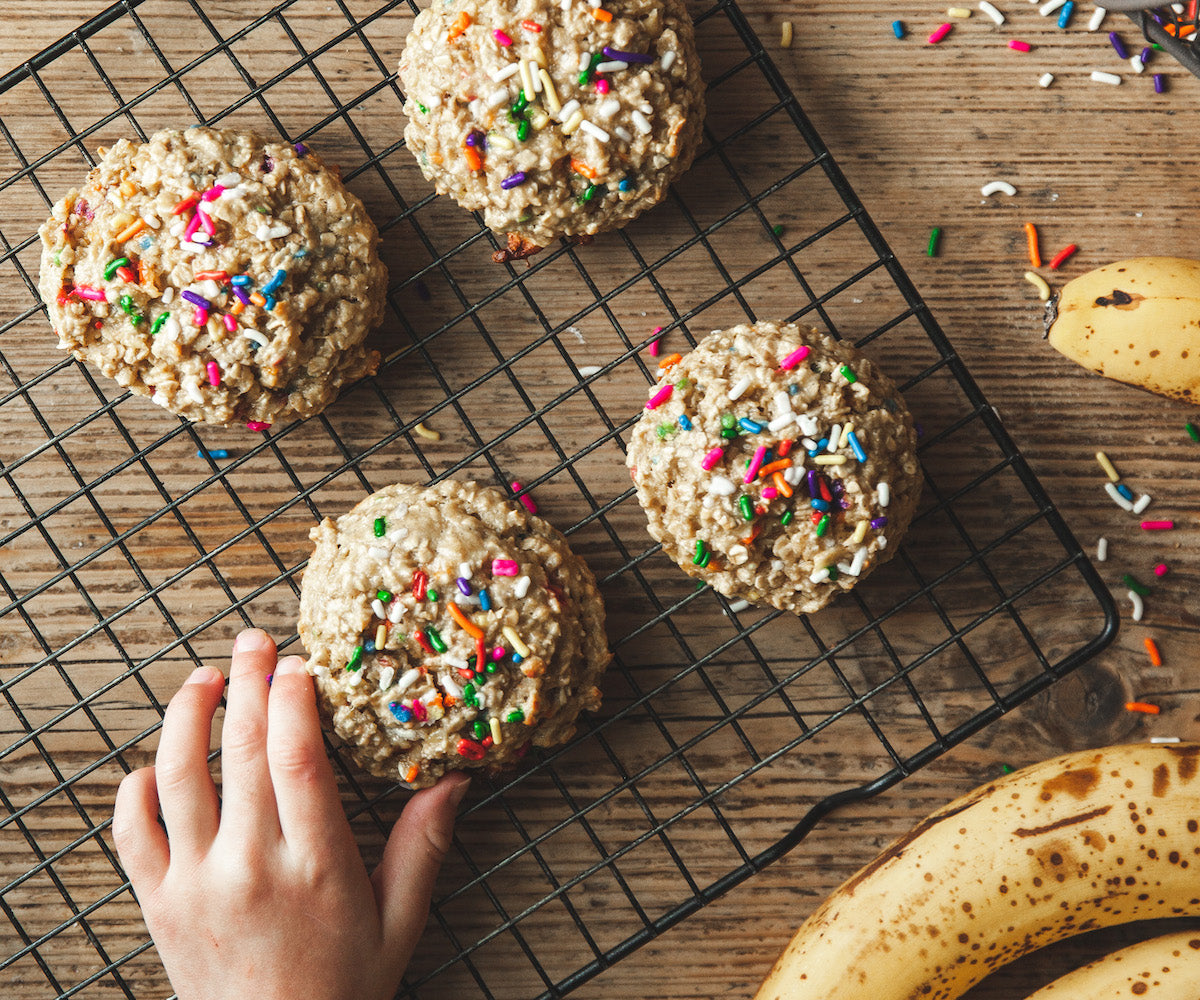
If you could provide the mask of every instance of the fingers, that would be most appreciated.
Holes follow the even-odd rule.
[[[267,755],[281,830],[289,846],[299,850],[318,851],[356,849],[340,800],[335,779],[323,745],[312,682],[299,657],[286,657],[276,666],[268,706]]]
[[[451,844],[456,811],[471,780],[465,772],[453,772],[444,776],[435,786],[417,793],[408,803],[391,831],[382,860],[372,877],[386,942],[406,963],[421,934],[427,918],[434,882],[443,859]]]
[[[114,806],[112,832],[121,861],[136,893],[143,897],[149,895],[165,876],[170,860],[169,846],[166,835],[158,822],[159,801],[154,768],[148,767],[133,771],[123,779],[118,789]]]
[[[276,667],[276,646],[266,633],[257,629],[247,629],[237,637],[232,655],[222,735],[222,807],[221,828],[237,838],[278,835],[279,827],[267,756],[268,702],[268,677]]]
[[[217,793],[209,771],[208,758],[212,720],[224,688],[224,676],[212,667],[200,667],[193,671],[183,686],[169,702],[164,720],[154,771],[159,800],[169,835],[172,853],[203,854],[216,836],[219,814]]]

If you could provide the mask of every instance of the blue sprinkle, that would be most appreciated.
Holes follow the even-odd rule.
[[[632,181],[628,178],[624,178],[619,182],[618,187],[619,191],[625,192],[630,190],[632,187]]]
[[[763,429],[762,424],[748,418],[743,417],[739,419],[738,423],[742,429],[750,433],[761,433]]]
[[[252,285],[252,280],[248,275],[240,274],[230,278],[230,284],[236,287],[242,287]]]
[[[151,236],[144,236],[139,242],[139,246],[141,250],[146,251],[153,243],[155,239]]]
[[[201,449],[196,452],[197,457],[208,457],[214,459],[227,459],[230,453],[225,449],[209,449],[207,450]]]
[[[866,463],[867,456],[859,441],[855,432],[851,431],[847,436],[849,443],[857,461],[861,463]]]
[[[514,651],[511,656],[512,661],[514,664],[518,664],[522,661],[523,657],[518,653]]]
[[[812,508],[822,513],[828,513],[831,507],[830,503],[819,498],[813,498],[810,502]]]
[[[370,653],[375,651],[375,644],[373,639],[366,639],[364,642],[364,652]]]
[[[264,295],[265,301],[264,308],[269,311],[274,309],[276,302],[275,296],[269,295]]]
[[[797,383],[793,383],[789,385],[787,390],[789,395],[792,396],[796,395],[799,391],[799,387]]]
[[[397,702],[390,702],[389,709],[395,718],[402,723],[407,723],[411,721],[413,717],[412,711]]]
[[[278,269],[274,276],[262,289],[264,295],[270,296],[277,292],[282,285],[287,276],[286,270],[282,269]]]
[[[1129,501],[1134,501],[1134,493],[1125,483],[1118,483],[1116,486],[1118,493],[1125,499]]]
[[[892,22],[892,29],[894,34],[897,39],[903,39],[906,35],[906,29],[902,21],[898,20]]]
[[[1072,0],[1068,0],[1062,9],[1057,24],[1060,29],[1064,29],[1068,27],[1073,13],[1075,4]]]
[[[693,426],[692,421],[684,414],[680,414],[678,420],[681,427],[685,430],[691,430]]]
[[[491,609],[491,604],[490,597],[486,589],[480,589],[478,596],[479,596],[480,605],[482,610],[487,611]]]

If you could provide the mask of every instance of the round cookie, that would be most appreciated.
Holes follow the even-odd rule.
[[[344,385],[376,370],[379,357],[363,345],[368,332],[382,317],[387,272],[377,256],[378,233],[359,200],[345,190],[338,176],[303,146],[265,142],[253,134],[195,127],[158,132],[145,142],[118,141],[89,174],[83,189],[65,195],[40,231],[43,247],[39,287],[62,347],[123,385],[181,416],[210,424],[249,423],[252,428],[321,412]]]
[[[493,256],[500,260],[527,257],[560,236],[583,237],[620,227],[663,199],[669,185],[691,165],[702,137],[704,93],[692,24],[682,0],[606,0],[603,6],[572,0],[451,0],[434,4],[417,15],[399,66],[409,120],[404,138],[427,178],[466,209],[483,211],[487,226],[508,239],[508,249]]]
[[[815,612],[891,555],[912,518],[922,488],[913,420],[892,382],[860,350],[821,333],[792,324],[762,322],[713,332],[661,376],[631,437],[627,458],[651,534],[683,569],[725,595],[798,613]]]
[[[375,492],[335,522],[326,519],[310,533],[316,547],[303,577],[299,629],[323,712],[357,764],[378,776],[424,788],[450,769],[481,769],[492,774],[516,763],[533,744],[542,748],[561,744],[573,734],[578,713],[600,706],[599,678],[610,659],[604,628],[604,608],[592,573],[555,528],[508,501],[501,491],[469,482],[444,481],[428,488],[400,484]]]

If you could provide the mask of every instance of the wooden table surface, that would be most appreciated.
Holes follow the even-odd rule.
[[[1194,675],[1200,651],[1197,465],[1200,450],[1183,428],[1200,415],[1185,406],[1091,376],[1055,354],[1041,338],[1041,305],[1022,275],[1028,269],[1023,222],[1036,222],[1046,257],[1072,242],[1080,248],[1058,274],[1042,269],[1053,285],[1114,259],[1144,254],[1200,255],[1194,220],[1200,198],[1194,123],[1200,82],[1159,53],[1149,67],[1167,78],[1161,96],[1117,59],[1105,35],[1115,27],[1132,46],[1138,35],[1123,16],[1111,14],[1099,33],[1086,32],[1092,4],[1080,3],[1073,28],[1063,31],[1024,0],[1006,0],[1010,23],[998,29],[976,11],[936,47],[924,39],[945,17],[945,7],[792,0],[745,0],[743,9],[843,171],[1086,551],[1104,534],[1113,553],[1101,572],[1117,599],[1123,623],[1115,644],[1070,676],[883,794],[830,816],[794,851],[576,991],[580,998],[749,997],[799,922],[839,883],[930,810],[998,773],[1001,763],[1017,766],[1075,748],[1160,736],[1200,738],[1200,685]],[[32,4],[0,1],[0,70],[7,70],[102,7],[103,3]],[[970,995],[979,999],[1020,996],[1080,959],[1145,933],[1121,929],[1058,946],[994,977]],[[1155,496],[1154,510],[1180,526],[1170,536],[1146,537],[1106,498],[1093,454],[1102,447],[1130,481]],[[1169,563],[1140,624],[1131,622],[1119,576],[1128,570],[1147,578],[1155,562]],[[755,804],[767,828],[792,811],[786,783]],[[27,963],[16,968],[10,996],[53,996]],[[138,1000],[160,995],[164,981],[148,968],[139,972]],[[504,981],[503,969],[488,978],[497,996],[524,996],[524,980]],[[1018,194],[981,197],[980,187],[994,178],[1012,182]],[[1126,712],[1123,704],[1133,696],[1162,706],[1157,717]],[[1153,668],[1142,646],[1147,635],[1158,640],[1164,664]],[[331,3],[305,6],[305,17],[343,17]],[[1124,74],[1117,87],[1090,81],[1093,68]],[[908,38],[896,40],[889,25],[898,12],[908,26]],[[932,226],[942,229],[938,254],[925,253]],[[794,44],[780,48],[782,22],[794,25]],[[1029,54],[1008,49],[1010,37],[1031,43]],[[553,955],[556,942],[542,939],[534,947]],[[1045,71],[1056,77],[1047,89],[1037,84]],[[213,12],[239,5],[204,2]],[[6,121],[20,113],[3,105]],[[103,816],[103,795],[92,806]]]

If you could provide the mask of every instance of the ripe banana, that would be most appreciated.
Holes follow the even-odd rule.
[[[1144,941],[1104,956],[1055,980],[1030,996],[1027,1000],[1128,1000],[1132,997],[1148,1000],[1196,1000],[1200,995],[1200,932],[1181,931]]]
[[[1115,262],[1085,274],[1067,283],[1047,305],[1046,328],[1051,345],[1071,360],[1102,375],[1144,388],[1167,397],[1192,402],[1200,400],[1200,261],[1168,257],[1142,257]]]
[[[1044,945],[1084,931],[1130,921],[1200,913],[1200,744],[1136,744],[1068,754],[1021,770],[978,788],[928,817],[840,887],[800,928],[756,995],[757,1000],[946,1000],[958,997],[994,969]]]

